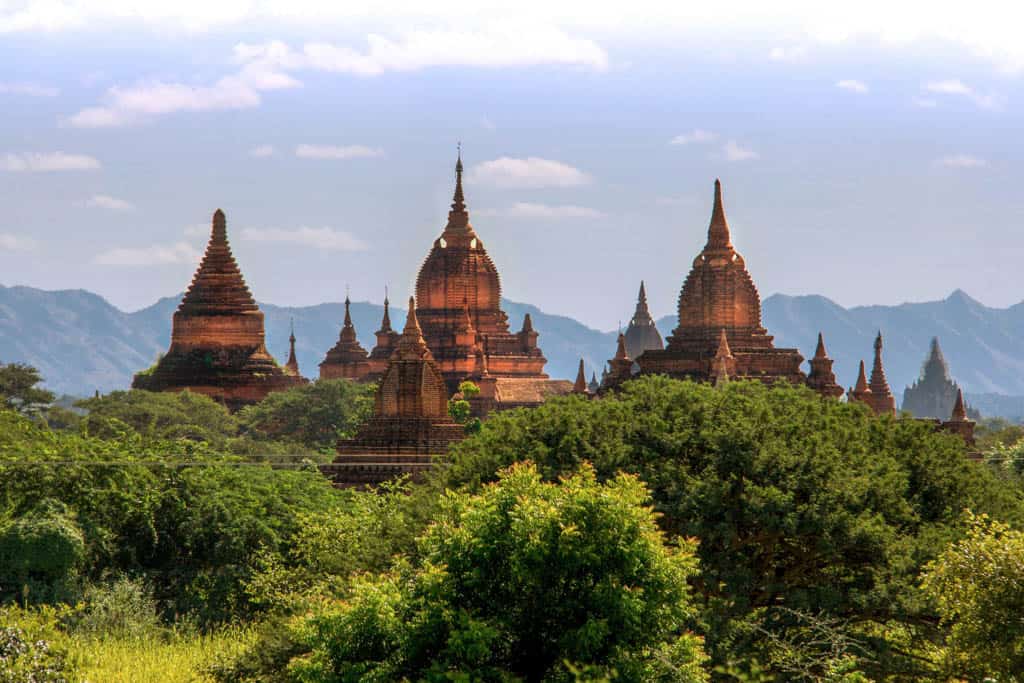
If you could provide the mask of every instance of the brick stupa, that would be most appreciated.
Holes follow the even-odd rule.
[[[371,369],[368,352],[361,346],[357,338],[357,334],[351,319],[349,298],[347,295],[344,303],[345,311],[344,319],[338,342],[326,354],[325,358],[319,365],[319,375],[321,379],[334,379],[343,378],[355,380],[364,380],[369,374]]]
[[[832,368],[833,360],[829,358],[826,351],[822,333],[819,332],[814,357],[809,361],[810,369],[807,380],[807,386],[825,397],[838,399],[844,394],[844,390],[837,382]]]
[[[154,391],[178,391],[186,389],[209,396],[233,410],[259,402],[270,392],[285,389],[302,382],[300,377],[288,374],[274,359],[265,348],[264,318],[249,290],[231,252],[227,237],[225,214],[219,208],[213,215],[211,236],[203,258],[181,303],[173,316],[170,348],[153,368],[136,374],[132,383],[133,388]]]
[[[537,344],[537,334],[527,313],[518,333],[509,332],[508,315],[500,308],[501,287],[497,270],[470,221],[463,192],[462,179],[463,167],[460,155],[456,164],[456,185],[447,223],[441,235],[436,239],[419,272],[416,283],[417,314],[427,343],[444,377],[450,394],[454,394],[463,380],[480,381],[486,371],[488,377],[481,387],[481,395],[477,403],[485,411],[491,408],[538,404],[552,393],[570,393],[573,383],[566,381],[550,381],[544,371],[546,360]]]
[[[446,453],[450,444],[464,438],[464,428],[453,421],[448,412],[448,393],[443,376],[424,339],[418,320],[414,300],[410,298],[406,325],[377,389],[374,414],[353,439],[340,441],[337,456],[333,463],[321,466],[321,471],[339,487],[370,486],[407,474],[416,478],[430,468],[434,457]]]
[[[771,383],[779,379],[803,384],[807,378],[800,367],[803,359],[797,349],[776,348],[761,321],[761,304],[759,294],[746,268],[744,259],[733,247],[722,201],[721,183],[716,179],[713,208],[706,245],[693,262],[692,268],[682,287],[678,305],[678,324],[663,350],[648,349],[637,359],[641,372],[666,374],[674,377],[710,381],[720,374],[715,365],[723,330],[735,369],[729,379],[755,379]]]

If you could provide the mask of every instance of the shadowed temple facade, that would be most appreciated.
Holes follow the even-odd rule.
[[[404,474],[415,478],[431,467],[434,457],[445,454],[450,444],[464,438],[464,428],[453,421],[448,412],[449,392],[442,373],[426,343],[418,319],[415,301],[410,298],[406,324],[377,388],[373,417],[359,429],[355,438],[339,442],[338,455],[332,463],[321,466],[321,471],[339,487],[372,486]]]
[[[173,317],[170,348],[153,367],[134,375],[132,388],[154,391],[178,391],[186,389],[206,395],[234,410],[246,405],[257,403],[272,391],[289,388],[305,381],[297,374],[292,374],[278,364],[265,347],[264,316],[255,302],[232,254],[228,241],[225,215],[219,208],[213,215],[211,235],[205,253],[189,287]]]

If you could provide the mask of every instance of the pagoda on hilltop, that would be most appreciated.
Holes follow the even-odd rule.
[[[510,332],[507,314],[500,307],[501,288],[498,271],[470,222],[462,187],[463,166],[460,154],[456,164],[456,185],[447,223],[442,233],[435,241],[418,274],[415,291],[419,307],[417,313],[425,340],[445,380],[450,395],[456,393],[462,380],[471,380],[481,385],[481,393],[475,403],[475,410],[485,412],[494,408],[540,404],[548,395],[570,393],[573,382],[549,379],[544,370],[546,359],[537,344],[538,333],[533,329],[530,315],[526,314],[520,332]]]
[[[359,430],[354,438],[342,441],[338,445],[338,455],[332,463],[320,467],[321,471],[339,487],[372,486],[405,474],[417,478],[431,467],[434,457],[445,454],[450,444],[464,438],[464,428],[453,421],[448,412],[448,392],[444,378],[425,341],[419,324],[414,300],[410,298],[406,324],[377,389],[373,416]]]
[[[211,236],[204,255],[189,287],[173,317],[171,343],[167,353],[151,368],[134,375],[132,388],[153,391],[178,391],[186,389],[209,396],[233,410],[259,402],[270,392],[289,388],[304,381],[300,376],[290,374],[276,362],[265,347],[264,317],[247,287],[228,244],[225,214],[219,208],[213,215]]]
[[[662,338],[649,311],[644,282],[641,280],[636,308],[625,333],[625,342],[626,352],[629,357],[636,359],[647,350],[662,350],[664,346]]]
[[[956,382],[951,379],[948,365],[944,357],[937,337],[932,337],[929,354],[922,367],[919,379],[905,389],[901,409],[910,413],[916,417],[941,418],[952,414],[960,389]],[[973,412],[970,408],[966,408],[965,415]]]
[[[321,379],[335,379],[342,378],[356,380],[364,380],[370,372],[369,353],[360,345],[350,314],[350,301],[347,295],[344,304],[345,312],[343,325],[339,335],[339,339],[335,346],[328,350],[324,359],[319,365],[319,375]]]
[[[773,347],[773,339],[762,325],[760,297],[743,259],[733,246],[722,200],[721,183],[715,180],[714,201],[706,245],[693,262],[691,270],[682,287],[678,307],[678,324],[662,350],[649,349],[636,359],[642,373],[710,381],[719,376],[725,364],[735,369],[729,373],[729,379],[755,379],[770,383],[780,379],[802,385],[807,378],[800,368],[803,358],[797,349]],[[723,335],[731,358],[723,365],[720,351]]]

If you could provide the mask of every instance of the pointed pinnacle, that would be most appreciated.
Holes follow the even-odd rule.
[[[222,245],[227,243],[226,220],[225,213],[219,208],[213,213],[212,223],[212,227],[210,243],[215,244]]]
[[[422,333],[417,319],[415,300],[411,295],[409,298],[407,318],[403,334],[411,333],[421,337]]]
[[[962,389],[958,387],[957,396],[951,417],[951,421],[962,422],[967,420],[967,416]]]
[[[822,360],[827,358],[827,354],[823,340],[823,336],[821,332],[818,333],[817,345],[814,356],[814,360]]]
[[[730,232],[724,210],[721,185],[720,181],[716,178],[715,182],[713,210],[708,231],[708,240],[706,248],[723,249],[732,249]]]

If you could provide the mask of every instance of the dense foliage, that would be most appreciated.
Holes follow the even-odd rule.
[[[915,586],[921,567],[961,533],[961,511],[968,507],[1015,523],[1021,520],[1020,493],[965,458],[963,442],[919,421],[874,418],[861,406],[822,400],[808,390],[734,382],[719,388],[649,376],[627,384],[620,395],[593,402],[576,396],[550,401],[539,408],[497,415],[486,421],[480,434],[453,447],[449,466],[437,476],[437,486],[473,488],[493,479],[501,468],[526,457],[550,480],[590,462],[602,479],[623,471],[636,474],[648,485],[666,532],[699,538],[700,575],[693,583],[703,601],[711,651],[721,661],[757,649],[764,641],[759,628],[780,632],[798,625],[792,614],[826,612],[847,621],[871,646],[874,665],[924,676],[928,668],[902,642],[905,629],[913,629],[912,641],[939,637],[929,626],[935,620]]]
[[[54,399],[54,394],[38,386],[43,380],[36,368],[24,364],[16,363],[5,364],[0,363],[0,406],[25,413],[33,412],[51,403]]]
[[[1024,642],[1018,616],[1023,607],[1024,441],[1016,427],[992,423],[981,432],[982,463],[965,458],[964,443],[924,422],[873,417],[861,406],[823,400],[803,388],[735,382],[716,387],[646,376],[597,401],[569,395],[534,409],[494,414],[470,432],[424,485],[400,481],[376,491],[333,490],[312,465],[366,417],[373,388],[336,380],[291,389],[234,415],[199,395],[116,392],[79,403],[78,414],[18,398],[0,408],[0,603],[11,628],[7,640],[37,647],[17,667],[61,665],[60,675],[75,681],[77,662],[124,661],[148,661],[142,643],[156,642],[199,676],[202,668],[222,681],[458,680],[778,680],[795,681],[1020,680]],[[229,623],[243,624],[244,641],[233,645]],[[467,403],[455,400],[451,412],[465,420]],[[89,679],[117,678],[109,668]]]

